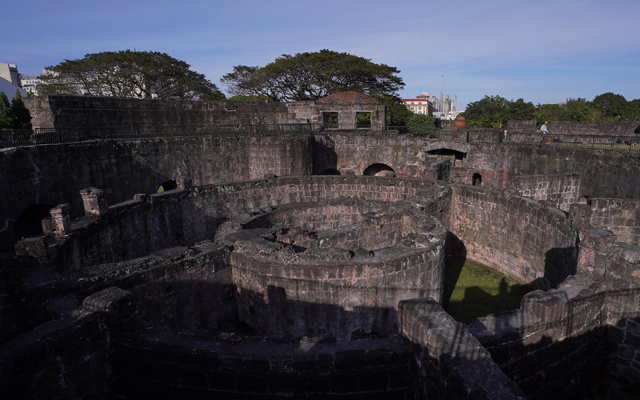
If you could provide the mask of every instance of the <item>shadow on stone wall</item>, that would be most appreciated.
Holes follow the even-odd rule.
[[[312,143],[313,148],[312,157],[313,169],[312,174],[317,175],[326,170],[331,169],[337,170],[338,158],[335,148],[336,144],[327,136],[321,136],[317,135]]]
[[[576,245],[575,247],[559,248],[553,248],[545,253],[544,282],[537,281],[533,283],[536,287],[548,290],[550,288],[557,288],[559,284],[563,282],[571,275],[575,275],[577,271],[578,258],[577,257],[578,249]]]

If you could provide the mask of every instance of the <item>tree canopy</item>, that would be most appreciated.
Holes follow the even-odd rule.
[[[526,102],[522,99],[511,101],[499,96],[486,96],[482,99],[475,102],[469,103],[463,115],[467,121],[468,126],[477,126],[499,128],[509,120],[537,120],[539,125],[545,121],[615,121],[619,120],[634,121],[640,120],[640,100],[627,101],[623,96],[609,92],[596,96],[593,101],[588,101],[584,98],[568,99],[564,103],[556,104],[539,104],[535,106],[530,102]]]
[[[65,60],[59,64],[45,68],[48,72],[39,77],[43,83],[37,87],[40,94],[81,94],[84,88],[92,95],[137,98],[151,98],[153,92],[163,99],[194,100],[213,100],[224,99],[224,95],[218,89],[216,85],[206,79],[204,75],[191,70],[189,64],[159,52],[144,52],[126,50],[124,51],[87,54],[84,58],[75,60]]]
[[[0,91],[0,130],[31,130],[31,117],[29,112],[22,101],[22,97],[19,92],[19,90],[16,90],[15,95],[10,103],[8,98],[4,92]]]
[[[334,93],[345,91],[353,91],[374,97],[381,96],[397,97],[397,92],[405,86],[402,80],[397,74],[401,71],[383,64],[377,64],[368,59],[345,53],[336,52],[325,49],[315,53],[300,53],[293,55],[284,54],[273,62],[263,67],[238,65],[231,73],[224,75],[221,81],[231,95],[264,96],[271,101],[301,101],[316,100]]]

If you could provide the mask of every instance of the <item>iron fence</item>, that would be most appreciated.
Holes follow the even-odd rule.
[[[29,146],[97,140],[118,139],[135,139],[192,136],[260,136],[287,135],[305,135],[321,133],[342,133],[347,134],[355,132],[370,134],[399,135],[410,135],[427,139],[455,141],[467,143],[509,143],[513,144],[580,148],[629,151],[634,152],[640,151],[640,135],[632,136],[562,134],[548,134],[546,140],[542,141],[542,136],[538,133],[508,133],[502,130],[466,129],[455,132],[450,129],[441,129],[425,127],[391,126],[379,124],[321,124],[305,123],[301,124],[209,125],[149,126],[121,126],[90,128],[44,128],[32,130],[0,131],[0,148]]]

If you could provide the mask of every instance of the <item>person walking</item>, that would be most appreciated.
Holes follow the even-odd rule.
[[[542,134],[541,136],[540,143],[542,144],[544,140],[545,135],[549,134],[548,128],[546,126],[547,121],[545,121],[545,122],[541,127],[540,129]]]

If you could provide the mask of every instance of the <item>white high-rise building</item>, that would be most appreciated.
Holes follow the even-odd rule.
[[[20,86],[19,72],[18,71],[17,65],[13,64],[3,63],[0,62],[0,77],[12,83],[13,85]]]

